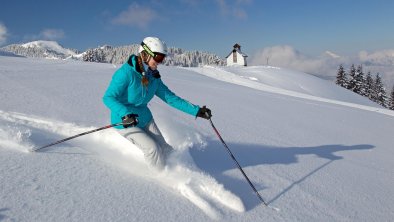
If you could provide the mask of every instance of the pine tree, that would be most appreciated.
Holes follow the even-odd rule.
[[[349,77],[347,89],[350,89],[348,90],[354,91],[354,90],[356,86],[356,77],[355,79],[356,74],[356,70],[354,64],[352,64],[352,65],[349,72]]]
[[[384,107],[387,107],[387,98],[386,91],[383,84],[380,76],[379,73],[376,75],[375,84],[376,102],[380,105]]]
[[[362,67],[362,65],[359,65],[355,73],[354,80],[355,85],[354,86],[353,91],[358,94],[364,96],[366,96],[365,82],[364,75]]]
[[[106,54],[106,53],[104,49],[100,48],[95,48],[97,49],[88,49],[84,54],[82,58],[83,61],[92,62],[97,62],[104,63],[108,62],[107,59],[108,58],[113,58]]]
[[[389,104],[388,108],[392,110],[394,110],[394,84],[393,86],[390,97]]]
[[[347,88],[348,84],[347,80],[346,73],[342,64],[341,64],[338,69],[336,80],[336,84],[342,87]]]
[[[376,101],[374,97],[374,91],[375,87],[373,78],[372,77],[370,70],[367,74],[366,81],[365,80],[366,96],[367,97],[371,100],[374,101]]]
[[[83,61],[92,62],[98,62],[97,55],[96,51],[93,49],[88,49],[83,55],[82,59]]]

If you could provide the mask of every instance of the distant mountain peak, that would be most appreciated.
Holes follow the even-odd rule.
[[[51,46],[58,47],[62,47],[58,42],[54,41],[41,40],[37,40],[37,41],[28,42],[28,43],[21,44],[22,47],[44,47]]]
[[[55,41],[51,41],[39,40],[38,41],[34,41],[23,44],[20,46],[27,48],[39,48],[48,51],[54,52],[57,54],[62,55],[62,53],[65,57],[75,55],[77,54],[76,50],[72,50],[65,48]]]
[[[325,55],[327,55],[333,58],[338,58],[342,57],[332,52],[327,50],[326,52],[325,50]]]
[[[28,42],[23,44],[14,44],[3,47],[2,50],[14,53],[15,54],[24,56],[29,57],[46,58],[53,59],[61,59],[78,54],[78,51],[74,49],[68,49],[61,46],[58,42],[54,41],[37,40],[37,41]]]

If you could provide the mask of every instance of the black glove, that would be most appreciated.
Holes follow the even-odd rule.
[[[205,107],[207,106],[202,106],[204,107],[200,108],[196,116],[196,117],[200,117],[205,119],[209,119],[208,120],[212,117],[211,110],[207,108]]]
[[[127,114],[127,115],[122,117],[121,119],[122,119],[123,126],[124,128],[133,127],[137,125],[138,123],[138,121],[136,117],[138,117],[138,115],[136,114]]]

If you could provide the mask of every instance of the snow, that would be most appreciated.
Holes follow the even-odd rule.
[[[17,55],[11,52],[4,51],[0,49],[0,56],[8,56],[12,57],[10,56],[17,57],[23,57],[18,55]]]
[[[331,57],[332,58],[336,59],[342,57],[330,51],[325,51],[325,53],[326,55]]]
[[[66,49],[60,45],[55,41],[50,41],[40,40],[38,41],[34,41],[23,44],[21,46],[25,48],[40,48],[46,50],[53,51],[59,54],[63,54],[68,56],[75,55],[77,54],[71,50],[67,49]]]
[[[155,119],[167,141],[176,149],[163,172],[152,172],[144,162],[142,153],[114,130],[110,129],[83,136],[49,148],[37,153],[29,153],[29,149],[109,124],[109,111],[100,101],[116,67],[110,64],[88,63],[69,60],[51,60],[0,56],[0,221],[237,221],[392,221],[393,215],[394,186],[392,136],[394,112],[382,108],[361,97],[323,80],[307,74],[277,67],[264,66],[244,67],[202,67],[196,68],[160,67],[162,79],[174,92],[196,104],[205,105],[212,109],[214,124],[250,179],[266,202],[280,212],[263,206],[217,138],[208,121],[195,118],[180,112],[155,99],[149,104]]]

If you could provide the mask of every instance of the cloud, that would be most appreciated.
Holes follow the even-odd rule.
[[[0,45],[4,44],[7,40],[8,31],[7,30],[6,26],[2,23],[0,21]]]
[[[332,52],[327,51],[320,55],[315,57],[307,56],[291,46],[285,45],[281,45],[277,46],[269,47],[258,50],[255,54],[250,57],[249,65],[268,65],[292,69],[316,75],[326,79],[334,79],[336,75],[339,65],[343,64],[346,69],[350,68],[351,64],[359,65],[363,65],[364,71],[366,74],[369,70],[374,75],[379,72],[387,85],[389,86],[394,84],[394,50],[382,50],[369,53],[365,51],[361,51],[357,55],[351,56],[340,56]]]
[[[238,19],[247,19],[248,17],[248,15],[245,9],[244,10],[244,6],[252,3],[252,0],[235,0],[237,1],[231,0],[216,0],[216,2],[222,15],[226,17],[234,17]]]
[[[63,30],[59,29],[46,29],[42,31],[41,31],[40,35],[42,39],[49,40],[56,40],[61,39],[65,37],[65,34]]]
[[[65,36],[65,32],[61,29],[44,29],[38,34],[29,34],[24,36],[23,39],[25,41],[44,40],[49,40],[53,41],[63,39]]]
[[[385,66],[392,66],[394,63],[394,51],[393,49],[389,50],[382,50],[369,53],[367,51],[363,51],[359,52],[358,57],[359,60],[364,63],[376,65]]]
[[[308,57],[304,55],[292,47],[287,45],[283,45],[281,46],[275,46],[262,49],[257,52],[252,58],[251,64],[262,65],[269,65],[276,66],[285,67],[302,71],[306,72],[313,73],[317,70],[321,70],[321,67],[325,65],[330,58],[316,58]]]
[[[129,6],[127,10],[123,11],[118,15],[114,18],[113,17],[112,22],[113,24],[124,25],[132,26],[140,28],[147,28],[152,21],[158,17],[156,11],[150,8],[142,6],[136,3],[134,3]]]

